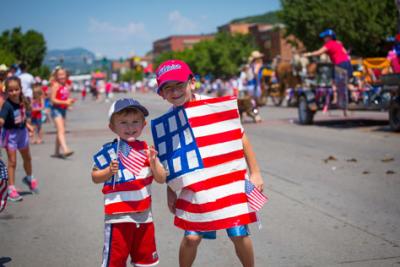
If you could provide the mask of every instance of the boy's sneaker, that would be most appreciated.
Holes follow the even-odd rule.
[[[15,187],[13,185],[11,188],[11,185],[8,189],[8,198],[9,200],[14,202],[19,201],[23,200],[22,199],[22,196],[18,193]]]
[[[23,183],[28,186],[31,191],[35,193],[39,193],[38,187],[38,183],[36,179],[33,178],[29,179],[26,175],[22,180]]]

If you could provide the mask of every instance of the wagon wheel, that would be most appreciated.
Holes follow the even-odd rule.
[[[396,101],[392,100],[389,107],[389,123],[392,130],[397,132],[400,131],[400,104]]]
[[[298,112],[299,123],[303,125],[309,125],[313,124],[313,120],[315,112],[312,111],[309,107],[306,99],[305,96],[301,96],[299,99]]]

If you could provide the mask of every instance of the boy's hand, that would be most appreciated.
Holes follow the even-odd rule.
[[[263,192],[264,188],[264,183],[260,173],[259,172],[257,173],[252,173],[250,176],[250,180],[254,185],[260,192]]]
[[[169,187],[167,187],[167,199],[168,207],[171,213],[175,215],[176,207],[177,194]]]
[[[158,153],[154,148],[154,146],[150,146],[146,151],[148,157],[150,162],[156,162]]]
[[[112,160],[109,166],[110,175],[114,175],[118,173],[119,168],[119,164],[117,160]]]

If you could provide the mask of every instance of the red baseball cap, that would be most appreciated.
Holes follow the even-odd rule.
[[[156,73],[156,77],[158,86],[157,93],[159,94],[163,86],[168,82],[174,81],[175,82],[186,82],[189,78],[189,76],[193,74],[189,67],[184,61],[178,60],[168,60],[164,62],[157,68]]]

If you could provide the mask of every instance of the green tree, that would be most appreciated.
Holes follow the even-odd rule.
[[[135,75],[134,71],[129,69],[120,76],[120,80],[126,82],[130,82],[134,81]]]
[[[38,68],[33,69],[31,70],[31,74],[34,76],[38,76],[42,78],[42,79],[46,79],[48,80],[50,79],[51,69],[50,71],[49,67],[43,65]]]
[[[270,11],[272,12],[267,12],[263,14],[259,15],[246,17],[242,18],[235,19],[230,22],[231,23],[258,23],[275,24],[280,23],[282,22],[280,17],[278,15],[279,11]]]
[[[144,76],[143,68],[139,63],[138,66],[137,64],[133,70],[133,80],[136,81],[142,81]]]
[[[46,52],[46,42],[42,34],[33,30],[29,30],[24,34],[19,26],[11,30],[7,30],[3,31],[0,37],[0,46],[2,50],[4,55],[9,54],[6,60],[15,59],[12,63],[16,63],[17,60],[20,63],[25,63],[29,70],[40,68]],[[1,57],[0,60],[3,60],[4,57]]]
[[[0,64],[6,64],[8,66],[16,62],[16,58],[14,54],[5,49],[1,48],[0,49]]]
[[[192,49],[186,49],[182,51],[174,52],[167,52],[158,56],[155,61],[155,65],[157,66],[162,62],[169,59],[179,59],[185,61],[191,68],[194,73],[204,76],[204,75],[211,74],[220,77],[229,77],[237,74],[241,64],[245,63],[247,58],[253,49],[257,49],[253,38],[249,35],[244,35],[238,34],[232,35],[225,33],[218,33],[213,40],[204,40],[194,45]]]
[[[42,34],[37,32],[33,30],[29,30],[23,35],[22,42],[20,60],[27,65],[29,69],[32,69],[40,67],[43,61],[46,51],[46,43],[44,38]]]
[[[308,50],[314,50],[318,48],[322,45],[322,39],[319,43],[318,34],[327,28],[332,28],[336,33],[338,38],[345,46],[351,50],[352,54],[360,56],[383,56],[386,52],[383,45],[386,38],[396,33],[397,12],[394,0],[383,0],[379,1],[373,0],[315,0],[311,1],[303,0],[281,0],[282,11],[279,15],[283,21],[287,28],[287,34],[293,34],[303,43]]]

